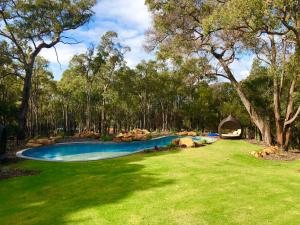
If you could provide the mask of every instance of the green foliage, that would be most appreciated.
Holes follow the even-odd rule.
[[[199,142],[202,144],[207,144],[209,142],[205,139],[203,139]]]
[[[112,141],[113,137],[110,135],[106,134],[102,134],[100,138],[100,140],[105,142],[106,141]]]
[[[176,144],[172,143],[171,143],[166,146],[169,148],[176,148],[178,146]]]

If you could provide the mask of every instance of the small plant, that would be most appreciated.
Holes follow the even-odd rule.
[[[202,139],[204,140],[201,140],[201,144],[207,144],[208,143],[206,139]]]
[[[111,136],[107,134],[103,134],[102,136],[101,134],[100,140],[105,142],[106,141],[112,141],[112,137]]]
[[[58,133],[54,136],[61,138],[65,138],[66,135],[64,131],[61,131],[57,132]]]
[[[172,148],[178,147],[175,145],[177,144],[171,143],[167,145],[167,147]]]

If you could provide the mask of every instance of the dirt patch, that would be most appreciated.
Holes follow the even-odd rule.
[[[300,151],[298,150],[291,150],[287,152],[285,152],[281,151],[281,152],[274,154],[267,155],[262,159],[271,160],[276,160],[287,161],[291,161],[295,160],[300,159]]]
[[[243,139],[245,140],[249,143],[251,144],[260,145],[258,146],[268,147],[263,141],[259,141],[255,139]]]
[[[40,171],[34,170],[28,170],[15,168],[3,167],[1,168],[0,169],[0,180],[16,177],[25,176],[32,176],[36,175],[40,173]]]

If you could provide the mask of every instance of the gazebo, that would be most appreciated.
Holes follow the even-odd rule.
[[[4,154],[6,150],[6,131],[4,126],[0,125],[0,156]]]
[[[221,121],[218,127],[218,130],[220,138],[225,139],[241,139],[243,131],[240,121],[235,118],[231,115],[229,115],[229,116]]]

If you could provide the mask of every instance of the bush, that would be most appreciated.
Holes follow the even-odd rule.
[[[178,147],[175,145],[177,144],[171,143],[167,145],[167,147],[172,148]]]
[[[202,139],[204,140],[201,140],[201,144],[207,144],[207,140],[206,139]]]
[[[103,134],[102,136],[101,134],[100,140],[105,142],[106,141],[112,141],[113,138],[111,138],[113,137],[107,134]]]

